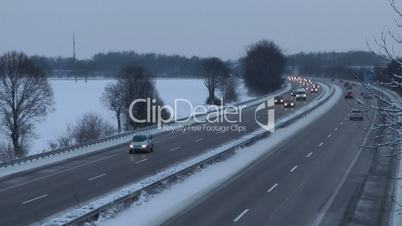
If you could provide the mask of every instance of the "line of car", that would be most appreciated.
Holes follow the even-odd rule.
[[[349,116],[349,120],[354,121],[363,121],[363,112],[358,108],[354,108],[356,107],[352,108],[350,113]],[[345,82],[344,83],[345,93],[344,97],[346,100],[349,99],[354,99],[353,91],[353,87],[356,85],[347,81]],[[361,93],[361,95],[366,99],[371,99],[371,95],[367,94],[362,88]],[[344,81],[339,81],[342,82]]]
[[[312,80],[308,78],[304,78],[296,76],[290,76],[289,75],[288,80],[294,82],[298,85],[298,89],[291,90],[290,93],[291,98],[286,99],[282,96],[276,96],[274,100],[275,105],[282,105],[286,108],[294,108],[296,104],[297,101],[306,101],[307,99],[307,94],[309,90],[311,94],[319,93],[318,92],[320,87],[317,83]]]

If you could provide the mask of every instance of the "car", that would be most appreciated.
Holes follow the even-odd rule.
[[[302,100],[306,100],[307,98],[306,90],[302,88],[303,89],[297,89],[296,92],[296,101]]]
[[[314,87],[310,89],[310,93],[318,93],[318,88],[316,87]]]
[[[352,109],[349,117],[350,120],[355,121],[355,120],[362,121],[363,119],[363,115],[360,109]]]
[[[137,153],[146,153],[153,152],[154,148],[153,140],[152,138],[152,134],[143,133],[145,134],[140,133],[142,134],[136,134],[133,136],[129,145],[129,152],[130,154]]]
[[[290,96],[294,97],[292,96],[296,96],[296,90],[292,90],[291,89]]]
[[[351,91],[347,91],[345,94],[344,98],[347,99],[353,99],[353,93]]]
[[[285,99],[281,96],[275,96],[274,101],[275,105],[283,104],[284,100]]]
[[[349,82],[345,82],[344,85],[344,87],[347,87],[351,84]]]
[[[284,103],[284,107],[287,108],[294,108],[295,106],[295,104],[293,100],[285,100]]]

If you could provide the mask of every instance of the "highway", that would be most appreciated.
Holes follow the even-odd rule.
[[[299,133],[277,147],[273,155],[260,159],[234,178],[221,185],[209,194],[196,202],[189,208],[168,220],[163,224],[172,226],[239,225],[284,226],[339,225],[342,220],[343,214],[354,191],[363,178],[364,173],[367,172],[372,155],[371,151],[361,150],[360,145],[365,141],[374,142],[374,133],[368,134],[369,120],[359,121],[350,121],[348,117],[353,102],[342,98],[328,113],[305,128]]]
[[[155,174],[168,167],[198,155],[208,150],[235,139],[260,128],[254,120],[254,111],[257,106],[250,106],[243,111],[241,125],[246,126],[247,131],[241,133],[233,131],[224,133],[203,131],[177,132],[168,132],[160,134],[154,136],[155,152],[150,154],[144,154],[128,155],[128,144],[118,146],[96,153],[79,158],[69,160],[53,165],[12,176],[0,179],[0,225],[25,225],[34,223],[68,208],[77,207],[90,200],[103,195],[125,185]],[[302,162],[295,161],[301,156],[296,155],[291,158],[283,158],[280,165],[288,163],[293,159],[295,164],[301,165],[294,173],[295,177],[307,169]],[[280,118],[292,111],[281,106],[276,106],[276,118]],[[296,109],[307,103],[313,98],[320,94],[308,94],[308,101],[296,103]],[[262,119],[267,117],[264,113],[259,113],[258,117]],[[226,122],[220,122],[215,125],[230,125]],[[285,182],[281,181],[277,191],[283,186]],[[240,191],[245,191],[246,187],[239,186]],[[224,215],[215,215],[223,220]],[[256,214],[255,210],[251,210],[250,214]],[[310,159],[317,158],[315,153]],[[334,137],[341,133],[334,132]],[[272,174],[272,179],[279,179]],[[248,213],[242,220],[246,219],[249,215]],[[235,204],[240,208],[244,205]],[[327,127],[323,124],[321,130]],[[349,130],[355,132],[355,127]],[[347,110],[344,106],[342,113]],[[231,194],[238,191],[232,190]],[[313,139],[315,135],[308,139]],[[242,197],[246,199],[247,195]],[[342,127],[338,128],[343,131]],[[294,150],[287,150],[293,152]]]

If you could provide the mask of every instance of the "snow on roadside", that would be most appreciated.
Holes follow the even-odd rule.
[[[253,145],[236,151],[235,155],[224,161],[214,164],[191,176],[181,183],[175,184],[168,189],[158,194],[147,197],[138,203],[134,203],[130,209],[124,211],[116,217],[111,219],[100,219],[96,224],[103,226],[111,226],[158,225],[162,223],[179,212],[183,211],[216,187],[224,181],[233,176],[258,159],[267,154],[271,155],[274,147],[286,140],[291,136],[295,135],[302,129],[326,113],[341,99],[342,90],[337,86],[334,96],[320,107],[301,119],[287,127],[276,131],[274,134],[265,139],[258,141]]]
[[[43,225],[59,225],[64,223],[98,207],[138,190],[152,183],[201,161],[224,151],[244,141],[264,132],[265,131],[261,129],[225,144],[220,147],[211,150],[201,155],[171,167],[153,176],[119,189],[85,205],[82,208],[66,210],[64,213],[58,214],[53,218],[48,221]],[[312,121],[321,116],[331,108],[341,98],[341,89],[336,86],[334,96],[317,109],[306,116],[293,125],[284,129],[279,130],[272,135],[264,145],[259,144],[258,147],[264,147],[264,151],[254,151],[252,156],[246,157],[241,157],[242,161],[249,163],[263,154],[266,154],[267,147],[272,147],[277,144],[291,134],[307,125]],[[179,196],[182,195],[189,199],[208,191],[207,189],[216,186],[220,181],[213,181],[218,177],[210,175],[208,180],[204,180],[202,184],[191,185],[186,182],[172,186],[172,190],[176,190],[173,197],[167,198],[168,200],[175,199],[180,202]],[[276,123],[283,123],[299,115],[320,103],[319,101],[315,100],[288,116],[281,119]],[[180,210],[180,208],[184,208],[186,203],[178,202],[167,203],[163,202],[156,205],[175,205],[173,206],[159,206],[155,209],[173,209]],[[228,169],[227,173],[219,177],[226,178],[236,172],[241,168],[247,166],[237,163],[232,167],[223,166]],[[152,214],[152,218],[161,220],[166,219],[168,213],[173,214],[173,212],[158,211],[154,209],[158,213]],[[190,191],[183,193],[177,193],[176,186],[187,184]],[[152,205],[152,200],[157,199],[161,195],[167,194],[165,191],[151,199],[148,205]],[[326,93],[322,99],[329,95],[329,89],[324,86]],[[140,217],[144,217],[143,221],[152,219],[137,215],[133,219]],[[201,186],[198,194],[197,189],[193,190],[196,186]],[[226,162],[231,161],[231,158],[221,164],[231,164]],[[248,151],[244,151],[243,154],[247,156]],[[136,224],[138,222],[132,222],[128,225]],[[130,209],[131,214],[136,214]],[[244,161],[248,158],[251,161]],[[150,225],[148,224],[137,224],[140,225]],[[112,222],[110,225],[114,225]]]
[[[392,217],[391,222],[390,220],[392,226],[402,226],[402,180],[400,179],[396,181],[395,186],[395,192],[394,196],[395,200],[393,210],[393,214],[390,216]],[[386,95],[398,108],[402,109],[402,99],[399,94],[394,91],[389,90],[385,88],[385,93],[383,88],[375,86],[369,86],[372,88]],[[402,178],[402,159],[401,157],[396,173],[396,178]],[[399,120],[402,120],[402,116],[399,116]],[[401,143],[400,148],[402,151],[402,145]]]

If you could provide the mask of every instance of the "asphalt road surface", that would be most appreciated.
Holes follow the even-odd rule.
[[[233,225],[290,226],[309,226],[319,223],[323,225],[338,225],[342,218],[345,209],[355,188],[362,177],[361,173],[368,168],[370,152],[361,151],[360,145],[367,139],[369,123],[367,116],[372,117],[371,113],[365,114],[365,121],[350,121],[348,115],[355,100],[346,100],[342,98],[329,112],[277,147],[273,155],[259,160],[234,178],[228,181],[206,196],[194,203],[190,208],[168,220],[164,225],[181,226],[199,226],[214,225],[218,226]],[[323,221],[318,220],[321,216]]]
[[[203,153],[208,150],[235,139],[260,128],[255,121],[254,111],[257,106],[251,106],[243,110],[241,126],[245,126],[247,130],[241,133],[233,131],[224,133],[203,131],[164,133],[154,136],[155,153],[128,155],[128,144],[118,146],[96,153],[75,159],[69,160],[53,165],[14,176],[4,178],[0,180],[0,225],[25,225],[37,222],[47,217],[71,207],[78,207],[87,201],[130,183],[155,174],[168,167]],[[302,162],[295,161],[301,158],[296,150],[301,150],[299,143],[287,150],[292,157],[283,157],[276,167],[292,164],[300,164],[300,168],[294,172],[294,177],[302,179],[301,173],[308,169]],[[231,202],[246,200],[250,197],[249,204],[256,198],[257,193],[252,192],[254,195],[250,196],[240,193],[251,191],[252,182],[246,186],[240,186],[238,191],[234,189],[228,194],[235,195],[243,195],[237,199],[231,199]],[[236,214],[244,208],[253,208],[249,205],[242,205],[236,202],[231,208],[236,207],[235,213],[227,212],[221,216],[215,211],[211,219],[222,219],[216,223],[221,222],[232,214]],[[273,181],[280,180],[273,165],[272,170],[260,172],[255,175],[259,177],[264,174]],[[276,119],[289,114],[292,110],[283,108],[283,106],[276,106]],[[307,102],[296,102],[296,109],[322,94],[318,94],[308,94]],[[277,201],[289,192],[283,188],[285,181],[281,181],[281,184],[275,192],[281,191],[282,196],[276,195]],[[302,138],[308,140],[321,138],[315,132]],[[255,207],[241,220],[243,221],[253,214],[258,214]],[[323,131],[330,126],[324,123],[316,128]],[[346,130],[339,126],[340,130],[348,132],[356,132],[355,126],[350,129]],[[261,119],[267,118],[266,113],[261,112],[257,115]],[[339,111],[344,115],[347,109],[343,106]],[[359,141],[349,137],[352,145]],[[293,181],[287,182],[296,185],[301,181]],[[327,141],[333,143],[336,139],[332,138]],[[224,122],[215,125],[230,125]],[[337,137],[340,132],[334,132],[334,137]],[[315,159],[320,155],[315,154],[311,159]],[[327,147],[331,144],[325,140]],[[335,123],[335,119],[328,121]],[[351,125],[345,125],[346,129]],[[290,98],[287,94],[285,98]]]

